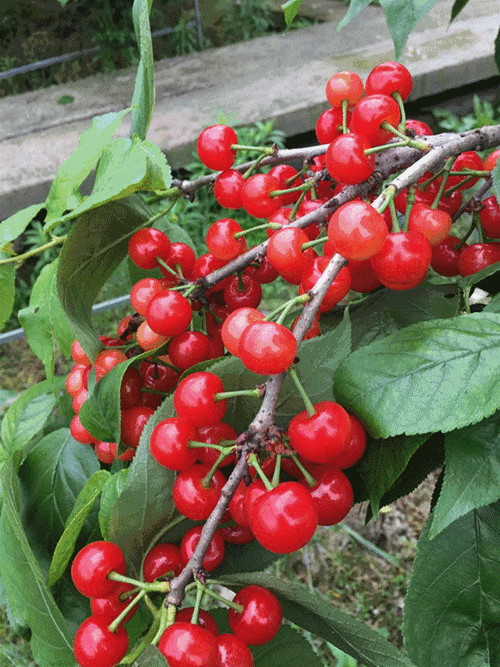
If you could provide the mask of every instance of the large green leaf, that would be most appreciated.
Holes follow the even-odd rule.
[[[109,472],[105,470],[98,470],[92,474],[83,487],[78,496],[74,506],[69,516],[66,521],[64,531],[59,539],[53,554],[50,566],[49,573],[48,585],[51,586],[62,576],[73,554],[77,540],[94,505],[100,496],[105,485],[111,476]]]
[[[337,28],[338,32],[340,30],[353,20],[362,10],[370,4],[374,0],[351,0],[347,11],[344,17],[340,22]]]
[[[224,583],[242,586],[256,584],[263,586],[275,594],[281,602],[284,617],[300,627],[323,638],[369,667],[412,667],[411,661],[380,635],[362,622],[335,607],[334,604],[316,592],[312,593],[300,585],[282,581],[267,574],[250,573],[226,576],[219,579]]]
[[[110,540],[109,534],[110,518],[117,500],[121,494],[125,487],[129,469],[127,468],[114,473],[107,481],[104,486],[101,498],[99,513],[99,524],[102,537],[105,540]]]
[[[430,518],[425,526],[418,543],[417,554],[404,607],[404,623],[406,647],[409,655],[418,667],[468,667],[500,665],[500,559],[498,546],[500,537],[500,502],[466,514],[450,525],[433,540],[429,539]]]
[[[135,0],[132,9],[135,34],[140,55],[140,60],[136,77],[135,86],[132,102],[133,109],[130,136],[138,135],[141,139],[145,139],[149,125],[151,121],[155,98],[154,77],[154,63],[152,41],[149,16],[152,0]]]
[[[409,435],[439,431],[445,432],[474,423],[493,413],[500,405],[500,377],[497,371],[500,360],[500,315],[479,313],[449,319],[428,321],[413,325],[353,352],[341,365],[335,377],[335,393],[341,403],[360,417],[369,432],[375,437],[385,438],[404,433]]]
[[[38,358],[44,363],[47,379],[52,381],[54,374],[54,364],[57,344],[62,352],[66,357],[70,356],[74,335],[61,305],[57,290],[57,273],[59,260],[58,259],[43,268],[32,289],[29,306],[19,311],[18,317],[25,330],[27,338],[31,348]]]
[[[274,639],[263,645],[250,647],[254,658],[254,667],[284,667],[284,665],[293,664],[308,665],[308,667],[321,667],[323,663],[319,659],[308,640],[296,630],[289,626],[283,625]]]
[[[429,539],[433,539],[452,522],[471,511],[492,503],[500,499],[500,413],[472,426],[447,433],[445,438],[446,464],[443,484],[437,504],[434,510],[432,523],[429,534]]]
[[[18,622],[30,628],[32,633],[31,644],[35,660],[40,667],[72,667],[76,665],[72,647],[73,636],[51,593],[48,588],[39,565],[31,549],[23,529],[18,508],[15,467],[10,460],[0,469],[0,478],[3,494],[3,501],[0,519],[0,577],[4,586],[11,611]]]
[[[10,317],[14,306],[15,294],[15,265],[12,263],[8,264],[0,265],[0,332],[3,328],[3,327]],[[7,258],[5,254],[0,251],[0,261]]]
[[[427,439],[427,435],[407,436],[402,435],[386,439],[368,439],[366,450],[358,466],[359,472],[368,490],[372,512],[376,516],[380,507],[380,502],[385,493],[389,490],[405,469],[409,461],[415,452]]]
[[[15,213],[15,214],[0,222],[0,250],[6,250],[5,246],[22,234],[29,224],[44,207],[44,203],[32,205]]]
[[[57,402],[56,396],[51,391],[51,386],[48,381],[44,380],[23,392],[8,409],[2,421],[0,434],[2,442],[5,448],[12,452],[17,449],[23,450],[23,457],[27,454],[27,446],[34,437],[40,433]],[[55,387],[56,393],[64,388],[65,378],[55,378]]]
[[[127,253],[128,240],[135,231],[145,224],[150,216],[149,209],[138,196],[132,196],[124,200],[108,203],[99,208],[84,214],[78,219],[67,240],[61,253],[57,279],[59,295],[64,310],[78,339],[88,356],[93,360],[101,348],[97,333],[93,328],[91,320],[92,307],[102,287]]]
[[[125,109],[118,112],[111,112],[93,118],[90,127],[80,135],[77,148],[63,164],[59,169],[52,183],[46,202],[47,211],[46,226],[48,229],[52,220],[59,217],[68,209],[72,207],[69,199],[77,193],[82,183],[92,170],[104,150],[111,141],[123,118],[131,109]]]
[[[385,13],[387,24],[393,40],[395,49],[395,58],[398,60],[410,34],[417,24],[425,15],[429,13],[439,0],[380,0],[380,3]]]
[[[69,429],[61,429],[48,434],[34,447],[21,468],[19,473],[26,500],[23,510],[23,518],[31,541],[47,548],[50,553],[54,550],[75,505],[77,499],[88,479],[101,467],[91,447],[79,443],[72,438]],[[94,526],[88,524],[87,536]]]

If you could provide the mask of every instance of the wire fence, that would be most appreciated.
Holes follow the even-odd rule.
[[[0,80],[9,78],[46,68],[58,64],[78,59],[88,55],[95,54],[102,50],[101,46],[94,47],[49,58],[0,72]],[[186,23],[186,27],[196,27],[200,48],[203,48],[203,36],[199,0],[194,0],[195,19]],[[173,32],[174,28],[168,27],[163,29],[151,32],[153,38],[164,36]]]

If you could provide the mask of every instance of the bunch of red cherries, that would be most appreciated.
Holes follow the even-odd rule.
[[[304,400],[305,410],[294,415],[286,431],[275,428],[260,452],[248,455],[248,475],[237,487],[206,551],[202,569],[210,573],[222,563],[226,543],[244,545],[254,539],[277,554],[293,552],[308,543],[318,526],[341,522],[353,505],[353,490],[343,470],[357,464],[366,449],[366,434],[362,423],[335,401],[309,402],[295,370],[298,344],[293,332],[301,311],[335,253],[347,260],[328,288],[305,339],[320,335],[319,314],[332,310],[351,291],[366,294],[382,286],[399,291],[419,286],[431,269],[444,276],[470,275],[500,259],[500,209],[493,195],[477,205],[470,232],[477,228],[481,241],[467,246],[467,238],[450,235],[454,216],[461,207],[463,192],[491,174],[500,153],[496,150],[484,160],[472,150],[453,157],[436,173],[428,173],[398,195],[387,186],[382,197],[347,201],[328,218],[301,228],[292,224],[350,186],[362,183],[374,175],[377,153],[398,146],[424,147],[419,138],[432,132],[423,122],[405,119],[403,103],[412,90],[412,77],[404,66],[389,61],[374,68],[364,84],[354,72],[338,72],[327,82],[326,93],[330,106],[316,122],[316,135],[325,152],[306,162],[302,170],[280,163],[266,172],[255,173],[263,158],[274,155],[274,149],[259,149],[262,155],[246,170],[232,167],[239,147],[236,132],[225,124],[208,127],[198,136],[198,155],[205,165],[220,172],[214,179],[214,196],[220,205],[231,210],[242,208],[260,221],[253,229],[265,229],[267,248],[214,282],[209,276],[247,253],[246,231],[232,218],[220,218],[209,227],[206,237],[207,253],[198,257],[185,243],[173,243],[163,231],[148,226],[131,235],[128,249],[131,260],[143,270],[160,269],[162,276],[139,279],[130,292],[134,314],[120,321],[116,338],[101,337],[104,349],[92,364],[76,340],[71,351],[75,364],[65,384],[73,399],[72,435],[77,441],[92,445],[101,463],[132,459],[148,419],[172,390],[176,416],[160,421],[151,432],[150,449],[158,464],[176,472],[172,498],[180,514],[194,521],[206,521],[219,502],[228,477],[220,468],[232,470],[241,453],[244,437],[223,421],[229,401],[239,395],[262,398],[265,386],[227,393],[219,376],[205,370],[182,374],[202,362],[229,354],[236,355],[251,372],[265,376],[289,372]],[[158,543],[145,555],[141,581],[126,580],[124,558],[117,546],[105,541],[88,545],[75,557],[72,573],[76,587],[91,599],[92,617],[82,624],[75,639],[75,654],[81,666],[110,667],[123,659],[129,642],[123,624],[145,592],[163,593],[189,562],[200,539],[201,525],[187,531],[180,544]],[[201,608],[182,610],[154,641],[173,667],[245,667],[253,664],[247,644],[269,642],[281,624],[281,609],[275,596],[256,585],[239,591],[228,614],[233,635],[219,635],[214,620]],[[98,383],[113,367],[141,353],[138,365],[127,368],[121,384],[121,443],[100,442],[86,430],[77,415],[88,396],[88,381],[92,367]],[[296,296],[271,314],[259,309],[263,284],[280,279],[298,287]],[[295,310],[299,313],[290,327],[284,324]]]

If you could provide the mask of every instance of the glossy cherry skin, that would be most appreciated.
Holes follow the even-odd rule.
[[[471,170],[483,170],[483,163],[480,156],[474,151],[465,151],[458,156],[452,165],[452,171],[460,171],[464,169]],[[449,176],[446,183],[447,188],[452,187],[461,183],[463,189],[467,189],[473,186],[479,179],[479,177],[473,178],[472,180],[465,182],[466,176]]]
[[[381,286],[381,283],[373,270],[370,260],[349,260],[348,266],[351,276],[351,280],[350,289],[360,293],[369,293]]]
[[[274,167],[269,171],[269,175],[277,179],[279,183],[279,189],[284,190],[300,186],[302,183],[301,177],[294,178],[298,173],[296,169],[290,165],[285,164],[281,164]],[[293,203],[298,200],[301,192],[291,192],[291,193],[280,195],[278,198],[280,202],[280,206],[286,206]],[[290,183],[285,182],[290,179]]]
[[[80,364],[86,366],[91,366],[91,362],[88,357],[85,353],[79,341],[75,339],[73,342],[71,349],[71,355],[76,364]]]
[[[224,392],[223,384],[219,377],[212,373],[206,372],[196,372],[184,378],[179,384],[174,393],[174,407],[180,417],[188,421],[195,426],[207,426],[221,422],[227,408],[227,399],[215,401],[215,395]]]
[[[101,598],[92,598],[90,601],[90,607],[93,616],[104,616],[110,624],[121,612],[125,610],[136,594],[130,596],[124,595],[134,589],[133,585],[126,583],[120,583],[117,589],[109,596]],[[134,606],[128,613],[122,623],[127,623],[133,616],[136,612],[138,607]]]
[[[209,484],[205,486],[204,481],[211,469],[210,464],[196,464],[178,473],[174,482],[172,490],[173,501],[178,511],[189,519],[197,522],[208,518],[220,498],[222,489],[227,481],[223,474],[218,469],[214,472]]]
[[[219,632],[217,624],[214,618],[206,611],[200,607],[198,617],[198,625],[203,628],[211,632],[214,636],[218,636]],[[178,610],[175,618],[176,622],[186,622],[191,623],[194,607],[185,607],[185,608]]]
[[[262,291],[261,284],[251,275],[244,274],[240,276],[233,276],[224,289],[223,295],[224,301],[231,311],[244,307],[256,308],[260,304],[262,297]]]
[[[242,545],[247,544],[254,540],[254,536],[250,528],[247,526],[237,524],[233,526],[225,526],[219,529],[221,535],[226,543]]]
[[[326,166],[329,173],[334,180],[346,184],[357,184],[367,180],[373,174],[375,166],[375,154],[366,155],[364,151],[373,147],[366,138],[362,134],[349,133],[338,137],[330,143],[326,153]]]
[[[143,573],[145,582],[152,582],[156,579],[166,574],[171,571],[174,576],[178,576],[183,568],[183,560],[181,554],[180,549],[177,545],[169,543],[161,543],[156,545],[146,554],[143,564]]]
[[[188,446],[190,440],[197,440],[197,429],[190,423],[183,419],[175,418],[168,418],[156,425],[151,434],[150,445],[151,454],[159,464],[171,470],[175,470],[180,471],[188,468],[194,464],[197,456],[196,449],[190,449]]]
[[[390,131],[380,126],[385,121],[395,127],[399,124],[401,116],[399,107],[396,101],[391,97],[381,94],[375,94],[363,98],[357,103],[353,110],[350,124],[350,128],[352,132],[366,136],[369,142],[374,146],[386,143],[395,136]]]
[[[243,206],[248,213],[257,218],[267,218],[282,205],[279,197],[271,197],[270,193],[281,189],[278,179],[268,174],[255,174],[247,179],[243,186],[241,194]]]
[[[159,640],[158,649],[166,658],[170,667],[218,667],[218,650],[215,636],[210,631],[189,622],[182,621],[175,623],[167,628]]]
[[[348,267],[341,268],[324,297],[319,308],[319,312],[327,312],[336,306],[347,294],[350,288],[351,282],[351,273]],[[301,291],[306,292],[312,289],[321,276],[328,265],[331,259],[330,257],[318,257],[313,260],[304,271],[302,275],[301,286]]]
[[[239,344],[238,353],[244,365],[254,373],[262,375],[269,375],[281,373],[293,363],[297,353],[297,343],[294,336],[290,330],[280,324],[262,321],[253,323],[244,331]]]
[[[164,260],[168,258],[171,243],[165,233],[158,229],[147,227],[137,231],[130,237],[128,245],[128,250],[131,260],[139,267],[145,269],[151,269],[157,267],[157,256]]]
[[[163,290],[152,297],[147,307],[146,314],[147,321],[152,330],[163,336],[172,336],[186,330],[190,323],[192,318],[192,308],[190,302],[183,296],[177,292],[169,290]]]
[[[314,405],[316,413],[311,416],[304,410],[293,417],[289,425],[288,433],[292,445],[298,454],[311,461],[319,463],[328,463],[346,449],[350,441],[351,435],[351,421],[347,412],[342,406],[332,401],[323,401]]]
[[[126,565],[122,550],[112,542],[104,541],[95,541],[82,548],[73,561],[71,569],[71,575],[74,583],[79,592],[85,596],[91,598],[105,597],[112,594],[118,587],[120,583],[107,578],[111,570],[123,575],[126,571]]]
[[[355,415],[349,414],[351,425],[351,436],[348,444],[345,450],[333,458],[329,465],[342,469],[346,469],[356,464],[362,457],[366,449],[367,439],[366,431],[363,424]]]
[[[484,170],[493,170],[500,156],[500,149],[497,149],[493,151],[485,158],[484,165]]]
[[[198,432],[198,441],[212,444],[218,444],[222,441],[234,441],[238,436],[237,432],[230,426],[225,423],[221,422],[217,424],[209,426],[199,427]],[[196,447],[198,459],[207,464],[214,465],[219,456],[219,451],[213,448],[200,448]],[[235,457],[234,452],[223,459],[218,467],[223,467],[233,462]]]
[[[315,504],[309,491],[297,482],[284,482],[257,498],[253,504],[250,515],[250,527],[258,542],[265,548],[275,553],[290,553],[305,546],[313,536],[317,526],[318,516]]]
[[[138,406],[121,412],[121,437],[127,446],[135,449],[138,447],[142,433],[149,419],[152,415],[154,411],[150,408]]]
[[[428,240],[431,246],[435,246],[448,236],[452,225],[452,218],[446,211],[442,210],[433,209],[421,203],[415,203],[412,207],[409,218],[408,225],[408,231],[414,231],[421,232]]]
[[[235,220],[228,218],[224,218],[215,222],[209,227],[206,237],[206,243],[210,253],[219,259],[227,262],[232,260],[245,252],[247,248],[245,237],[235,239],[234,235],[242,231],[241,227]]]
[[[459,260],[459,269],[460,275],[465,276],[473,274],[490,265],[500,261],[500,244],[494,243],[478,243],[463,247]]]
[[[191,279],[192,272],[196,261],[196,255],[191,247],[181,242],[175,242],[171,244],[168,260],[167,258],[166,263],[169,267],[177,272],[180,270],[184,278]],[[172,275],[164,267],[160,266],[160,269],[166,278],[171,281],[172,285],[177,284],[178,280],[176,279],[172,280]]]
[[[217,178],[214,185],[214,196],[217,202],[223,207],[229,209],[237,209],[242,208],[241,191],[244,183],[244,179],[242,173],[233,169],[229,169],[222,172]]]
[[[432,249],[426,237],[419,232],[402,232],[389,235],[379,253],[371,258],[372,266],[381,283],[390,289],[399,290],[411,289],[421,283],[427,274],[432,255]]]
[[[299,284],[301,279],[301,275],[309,260],[307,256],[302,249],[302,245],[310,240],[304,231],[296,227],[286,227],[271,236],[268,244],[267,255],[270,262],[275,269],[289,282],[293,284]]]
[[[328,224],[328,238],[337,252],[347,259],[360,260],[368,259],[380,251],[384,244],[388,234],[386,222],[382,216],[368,203],[360,200],[355,200],[346,203],[337,209],[332,216]]]
[[[127,652],[129,639],[127,632],[121,624],[113,634],[108,628],[109,620],[103,616],[90,616],[80,625],[75,636],[73,647],[76,660],[81,667],[113,667],[119,663]]]
[[[250,585],[241,589],[234,598],[234,602],[243,606],[243,611],[239,612],[234,609],[229,608],[228,619],[231,630],[247,644],[252,645],[261,645],[269,642],[275,637],[281,626],[282,620],[282,611],[280,602],[275,595],[265,588],[258,585]]]
[[[432,248],[432,252],[431,265],[434,270],[441,275],[450,277],[459,275],[459,260],[461,249],[456,249],[460,242],[460,238],[453,236],[448,236],[438,244]]]
[[[121,350],[113,349],[103,350],[97,357],[94,363],[94,368],[96,375],[96,381],[98,381],[113,368],[127,359],[126,355]]]
[[[232,312],[224,321],[222,325],[221,332],[222,339],[225,346],[233,355],[238,356],[239,344],[243,333],[249,325],[257,321],[262,321],[265,317],[263,313],[253,308],[243,307]]]
[[[327,469],[321,476],[313,487],[309,487],[306,481],[303,482],[310,492],[318,510],[318,525],[334,525],[341,521],[348,513],[351,509],[353,505],[353,490],[349,480],[345,474],[339,469],[333,467]]]
[[[500,208],[496,197],[493,195],[483,200],[483,207],[480,213],[480,218],[482,226],[487,236],[495,239],[500,238]]]
[[[406,100],[412,90],[413,84],[412,76],[407,68],[398,62],[388,61],[374,67],[366,79],[365,86],[366,95],[380,94],[391,95],[396,91],[400,94],[402,99]]]
[[[315,132],[318,142],[321,144],[331,143],[335,139],[341,134],[342,122],[342,108],[339,106],[328,109],[321,113],[316,122],[315,127]]]
[[[342,71],[334,74],[328,81],[326,87],[326,96],[329,103],[334,107],[341,106],[343,100],[346,100],[352,106],[364,95],[364,89],[362,81],[360,77],[357,73],[350,71]]]
[[[144,361],[140,364],[140,372],[144,387],[169,393],[176,385],[181,374],[168,366],[164,366],[163,364]]]
[[[200,134],[197,141],[197,149],[198,155],[203,164],[208,167],[215,170],[227,170],[233,165],[237,151],[231,149],[231,145],[238,143],[237,135],[233,128],[222,124],[218,124],[205,128]]]
[[[413,119],[406,119],[406,124],[407,134],[410,135],[409,130],[414,133],[414,136],[429,136],[433,134],[432,129],[424,122],[419,120]]]
[[[207,572],[211,572],[217,568],[223,561],[225,553],[225,544],[223,539],[219,533],[215,532],[203,561],[203,567]],[[187,531],[181,542],[180,548],[184,566],[188,563],[198,544],[203,526],[195,526]]]
[[[207,359],[209,348],[209,340],[207,336],[201,332],[197,331],[186,331],[172,337],[169,343],[168,350],[168,354],[172,364],[182,371],[186,370],[191,367]]]
[[[219,652],[219,661],[218,665],[221,667],[253,667],[254,663],[252,654],[246,643],[236,635],[227,633],[217,636],[217,644]]]
[[[78,415],[75,415],[72,419],[70,426],[70,431],[73,438],[78,442],[85,444],[92,444],[97,441],[92,435],[82,424]]]

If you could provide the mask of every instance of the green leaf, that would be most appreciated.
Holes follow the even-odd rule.
[[[277,560],[283,555],[274,553],[264,548],[255,539],[251,542],[244,545],[238,545],[226,543],[225,548],[225,555],[222,564],[216,569],[216,577],[243,572],[258,572],[264,570]]]
[[[283,11],[286,24],[287,28],[289,28],[296,16],[302,0],[289,0],[280,6]]]
[[[484,312],[488,312],[500,314],[500,294],[498,294],[492,298],[486,305],[486,306],[483,311]]]
[[[395,48],[395,58],[398,60],[410,34],[414,28],[423,17],[430,12],[439,0],[379,0],[384,11],[389,30],[393,40]]]
[[[73,638],[66,621],[59,610],[46,584],[40,567],[31,549],[23,529],[18,509],[15,468],[10,460],[0,469],[0,480],[3,492],[3,501],[0,519],[0,577],[5,588],[10,608],[16,620],[23,625],[30,627],[32,633],[31,645],[36,662],[43,667],[77,667],[72,646]]]
[[[374,0],[351,0],[347,11],[344,17],[340,22],[336,30],[339,31],[349,23],[366,7]]]
[[[18,312],[18,317],[25,330],[29,345],[38,358],[44,363],[47,379],[52,383],[54,375],[54,365],[56,353],[56,343],[66,358],[70,356],[74,335],[62,308],[57,291],[57,273],[59,260],[58,259],[43,268],[33,287],[30,297],[30,305]]]
[[[15,296],[15,263],[0,265],[0,331],[2,330],[5,324],[9,319],[14,306]],[[7,258],[5,254],[0,251],[0,261]]]
[[[468,4],[469,0],[455,0],[451,11],[450,24],[457,17],[464,7]]]
[[[240,586],[256,584],[267,588],[277,596],[281,603],[284,617],[303,629],[321,637],[350,655],[368,667],[412,667],[412,662],[380,635],[362,622],[338,609],[327,599],[317,592],[312,593],[298,584],[283,581],[266,574],[251,573],[220,577],[221,581],[230,585],[235,584]]]
[[[377,516],[380,506],[381,499],[403,472],[414,453],[427,439],[427,435],[407,436],[401,435],[387,439],[368,439],[366,450],[358,466],[358,470],[368,490],[373,516]]]
[[[9,451],[24,450],[24,455],[27,455],[27,446],[34,437],[40,433],[57,402],[56,396],[52,393],[46,393],[51,391],[50,383],[46,380],[31,387],[22,393],[14,402],[7,411],[1,425],[1,439],[3,444]],[[55,378],[55,387],[56,393],[64,388],[65,378]]]
[[[500,591],[498,537],[500,533],[500,506],[498,502],[461,517],[432,540],[428,539],[431,519],[426,523],[418,543],[417,552],[404,609],[404,624],[405,644],[409,655],[418,666],[435,667],[468,667],[500,664]]]
[[[111,476],[107,481],[104,486],[101,498],[99,513],[99,526],[104,540],[110,540],[109,531],[110,520],[112,512],[117,500],[126,486],[127,478],[129,472],[128,468],[119,471]]]
[[[109,472],[104,470],[98,470],[88,479],[78,496],[72,511],[66,522],[65,528],[57,544],[53,554],[50,566],[48,584],[49,587],[55,584],[63,574],[73,554],[77,540],[92,509],[101,494],[106,483],[111,476]]]
[[[488,313],[479,313],[443,320],[433,320],[413,325],[354,352],[342,363],[335,377],[335,393],[340,402],[359,417],[374,437],[386,438],[404,433],[410,435],[439,431],[445,432],[477,422],[493,413],[500,406],[500,380],[497,370],[500,359],[500,316]]]
[[[97,209],[84,214],[76,222],[61,252],[57,279],[59,296],[64,310],[78,339],[89,358],[93,361],[102,347],[91,321],[92,307],[102,287],[126,255],[129,237],[146,222],[150,216],[150,211],[138,196],[132,196],[125,200],[108,203]]]
[[[8,243],[21,235],[29,224],[41,210],[45,207],[44,203],[32,205],[15,213],[15,214],[0,222],[0,250],[3,250]]]
[[[135,663],[139,667],[168,667],[168,664],[165,658],[160,652],[156,646],[150,645],[142,652],[138,658]]]
[[[138,135],[141,139],[145,139],[151,121],[155,98],[154,77],[154,62],[149,13],[151,8],[152,0],[135,0],[132,9],[135,34],[140,56],[140,60],[136,77],[135,86],[132,102],[132,120],[130,132],[130,136]]]
[[[290,664],[308,665],[308,667],[322,667],[322,663],[314,651],[310,643],[296,630],[289,626],[283,625],[274,639],[266,644],[258,646],[252,646],[251,648],[254,659],[254,667],[283,667],[283,665]]]
[[[111,112],[93,118],[90,127],[80,135],[77,148],[63,164],[59,169],[52,183],[46,202],[47,212],[46,227],[49,227],[52,220],[59,217],[69,208],[69,198],[77,194],[82,183],[92,170],[105,148],[109,145],[123,118],[131,109],[125,109],[118,112]]]
[[[34,447],[19,471],[22,488],[26,498],[23,515],[27,531],[32,542],[44,546],[51,553],[56,546],[80,493],[89,479],[101,467],[91,447],[85,446],[73,439],[69,430],[64,428],[53,432],[46,436]],[[91,532],[93,526],[89,524],[87,535]]]
[[[500,499],[500,413],[496,414],[473,426],[448,433],[445,438],[446,462],[443,485],[434,512],[429,536],[431,540],[455,520],[471,511],[492,503]]]
[[[150,141],[145,139],[141,146],[146,155],[147,163],[147,176],[146,180],[143,184],[143,189],[150,191],[157,190],[164,190],[170,187],[172,180],[171,169],[168,163],[165,155],[162,151],[159,146]]]

